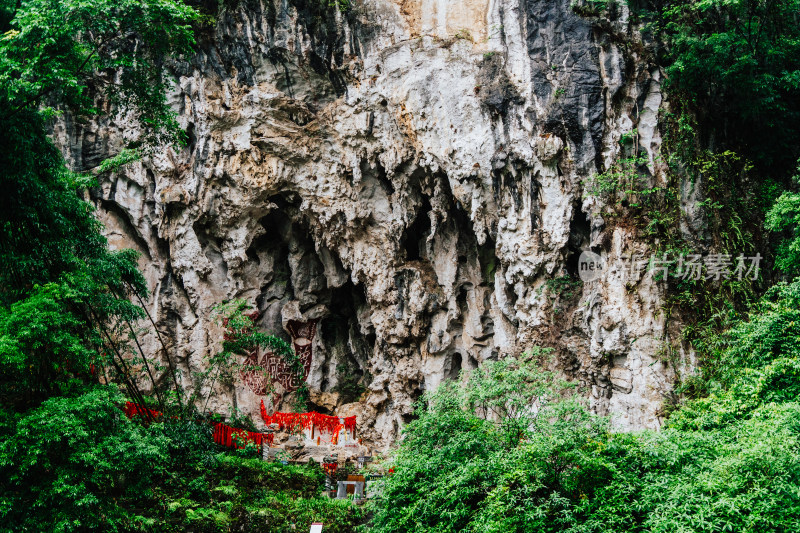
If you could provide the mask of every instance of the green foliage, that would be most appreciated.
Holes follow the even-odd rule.
[[[220,452],[211,439],[211,427],[208,423],[170,419],[144,426],[128,420],[117,406],[125,399],[111,387],[93,387],[75,395],[53,398],[19,416],[0,409],[0,531],[187,531],[238,531],[245,527],[268,531],[307,530],[312,521],[325,521],[327,530],[346,531],[363,519],[359,509],[348,502],[336,502],[319,497],[324,477],[319,466],[287,466]]]
[[[340,12],[344,12],[350,9],[352,5],[350,0],[327,0],[327,4],[329,7],[333,7],[337,8]]]
[[[322,474],[319,469],[272,465],[246,457],[255,453],[252,447],[222,453],[213,442],[211,426],[181,407],[157,423],[144,417],[130,422],[118,407],[129,399],[146,406],[154,403],[139,391],[138,382],[151,378],[160,410],[170,406],[157,389],[151,366],[138,344],[136,323],[147,313],[128,299],[147,293],[133,251],[110,252],[91,207],[80,195],[98,175],[132,162],[159,143],[181,141],[182,135],[166,102],[162,65],[169,56],[189,52],[193,41],[189,24],[197,19],[195,12],[176,0],[26,0],[0,2],[0,134],[3,194],[0,203],[0,531],[222,531],[250,529],[276,531],[307,529],[311,521],[325,521],[327,531],[350,531],[361,519],[360,510],[347,503],[320,499]],[[67,111],[79,122],[110,108],[139,120],[139,136],[131,146],[99,165],[90,175],[71,173],[47,134],[47,121],[57,110]],[[227,356],[248,342],[259,342],[279,351],[291,351],[283,341],[250,332],[226,344]],[[231,319],[240,332],[249,325],[237,315]],[[181,400],[176,379],[173,399]],[[114,386],[99,386],[99,376]],[[116,385],[127,390],[123,398]]]
[[[703,369],[710,393],[708,397],[689,402],[673,419],[673,424],[699,428],[715,427],[746,415],[763,404],[771,402],[796,402],[800,393],[800,347],[800,280],[789,284],[781,283],[771,288],[751,312],[749,320],[735,318],[728,329],[720,334],[708,334],[699,346],[710,355],[708,364]]]
[[[585,184],[585,194],[600,196],[606,201],[607,209],[602,216],[636,226],[639,235],[650,243],[654,257],[668,262],[670,275],[667,279],[657,272],[657,279],[666,285],[664,308],[667,317],[679,312],[685,325],[683,338],[694,342],[709,330],[719,331],[725,324],[725,318],[732,309],[741,312],[749,303],[760,280],[730,278],[717,280],[683,278],[676,276],[678,257],[698,253],[697,242],[686,236],[686,188],[700,187],[703,199],[695,205],[702,210],[707,233],[702,241],[716,253],[751,256],[766,251],[756,249],[757,237],[760,231],[759,222],[769,202],[760,191],[753,164],[732,150],[709,151],[697,148],[696,123],[687,112],[662,113],[665,130],[660,154],[654,156],[656,176],[651,176],[647,158],[643,156],[634,157],[629,154],[639,153],[636,129],[620,137],[620,156],[607,171],[590,177]],[[649,180],[664,181],[658,187],[648,187]],[[702,363],[706,355],[700,350]]]
[[[305,499],[292,499],[281,493],[265,498],[259,508],[253,512],[251,523],[263,528],[264,531],[279,533],[291,533],[310,530],[311,523],[322,522],[324,526],[324,531],[334,533],[353,533],[364,521],[362,511],[347,500],[333,500],[325,498]]]
[[[710,237],[704,244],[721,253],[753,255],[757,244],[762,255],[769,257],[768,247],[761,237],[763,216],[785,187],[800,147],[800,24],[800,2],[794,0],[672,0],[661,2],[628,0],[633,15],[646,22],[641,40],[636,39],[666,71],[664,83],[672,111],[662,112],[663,138],[661,161],[666,164],[662,186],[651,190],[641,183],[638,149],[627,151],[628,134],[621,139],[622,150],[617,163],[587,181],[587,192],[636,209],[614,210],[611,216],[630,217],[645,235],[657,243],[657,252],[696,249],[696,244],[688,243],[679,227],[685,218],[681,199],[691,183],[698,187]],[[691,322],[684,337],[696,340],[706,328],[719,329],[730,305],[740,312],[751,299],[758,284],[725,281],[718,285],[668,280],[667,315],[677,308]],[[787,193],[773,212],[767,227],[793,232],[791,195]],[[786,241],[778,251],[777,267],[792,273],[792,240]],[[594,3],[579,2],[576,12],[585,16],[599,16],[604,8],[595,9]],[[595,21],[600,31],[609,31],[605,21]],[[610,8],[602,16],[612,19]]]
[[[170,488],[165,495],[167,502],[161,524],[172,526],[170,531],[181,531],[188,527],[198,531],[237,531],[250,529],[275,532],[304,531],[315,521],[324,521],[326,530],[344,532],[351,531],[364,520],[360,509],[347,501],[336,501],[321,497],[320,493],[324,477],[318,465],[300,466],[267,463],[260,459],[244,459],[232,455],[218,454],[216,466],[185,485],[189,492],[177,486]]]
[[[136,271],[135,257],[129,254],[114,261],[99,230],[99,224],[93,215],[91,207],[75,194],[77,188],[87,185],[66,169],[60,154],[48,139],[41,119],[28,110],[11,119],[4,120],[0,137],[4,146],[15,147],[0,153],[0,162],[5,166],[0,178],[7,192],[0,201],[0,228],[4,245],[0,251],[0,282],[4,288],[0,293],[2,303],[7,305],[28,293],[34,285],[57,281],[65,272],[88,272],[111,280],[113,276],[108,270],[116,270],[126,275],[126,279],[115,279],[118,285],[128,281],[142,288],[142,282]]]
[[[138,150],[132,149],[124,149],[118,154],[111,158],[104,160],[96,170],[96,174],[103,174],[109,172],[114,171],[123,166],[140,159],[140,154]]]
[[[660,193],[663,189],[656,187],[647,187],[647,178],[642,171],[648,163],[648,158],[641,156],[617,158],[606,171],[591,176],[585,183],[586,193],[593,196],[603,196],[620,203],[625,207],[630,206],[636,208],[648,205],[649,197]]]
[[[751,311],[749,319],[735,318],[725,333],[708,335],[703,342],[717,364],[704,367],[710,395],[686,403],[669,419],[670,428],[664,436],[697,456],[681,472],[691,469],[680,477],[659,480],[662,487],[669,485],[669,499],[661,504],[659,510],[665,530],[687,524],[697,530],[707,524],[738,531],[788,531],[800,528],[800,464],[797,453],[800,441],[800,353],[797,349],[800,333],[800,281],[774,286]]]
[[[615,0],[576,0],[571,3],[570,7],[573,12],[583,17],[597,17],[608,11],[610,7],[615,6]]]
[[[580,404],[563,397],[564,390],[543,371],[509,362],[490,363],[463,385],[447,382],[424,398],[427,404],[420,407],[418,419],[409,425],[393,463],[396,473],[385,480],[384,497],[375,510],[373,531],[570,532],[647,532],[706,531],[785,532],[800,529],[800,330],[800,280],[775,286],[751,310],[749,319],[733,316],[725,333],[706,332],[702,347],[716,364],[703,367],[708,395],[683,404],[672,415],[665,430],[635,434],[608,433],[604,420],[589,415]]]
[[[679,225],[684,218],[680,189],[691,179],[691,186],[700,186],[705,199],[697,204],[702,207],[709,238],[705,241],[716,253],[729,254],[735,259],[740,254],[751,256],[764,251],[756,249],[756,236],[760,230],[758,222],[763,215],[762,208],[755,199],[753,165],[735,152],[727,150],[716,153],[684,146],[686,138],[681,135],[692,135],[690,126],[678,116],[673,115],[667,118],[671,129],[665,137],[666,151],[675,155],[666,158],[670,168],[663,202],[648,210],[646,230],[650,237],[659,241],[655,254],[662,258],[665,253],[672,259],[678,256],[697,253],[697,246],[688,240]],[[720,331],[725,325],[725,319],[729,313],[744,310],[754,297],[754,291],[760,280],[730,278],[717,281],[683,279],[671,276],[667,281],[667,312],[671,313],[677,308],[688,323],[683,333],[683,337],[694,342],[704,335],[706,330]],[[673,260],[670,271],[675,273],[677,266]],[[701,358],[706,359],[704,352],[700,350]]]
[[[557,278],[549,279],[546,283],[547,288],[559,297],[566,299],[570,299],[580,292],[580,289],[584,283],[579,279],[575,279],[569,276],[563,276]]]
[[[750,320],[736,319],[725,334],[706,341],[715,344],[720,363],[711,395],[680,407],[664,430],[630,434],[610,433],[604,420],[589,414],[581,404],[563,396],[564,389],[531,361],[517,367],[511,362],[489,363],[466,384],[447,382],[426,397],[394,457],[395,474],[385,479],[382,499],[376,505],[372,531],[458,532],[649,532],[704,531],[782,532],[800,529],[800,352],[800,283],[777,286],[752,312]]]
[[[765,224],[768,229],[775,232],[783,232],[789,236],[779,246],[776,261],[776,268],[793,275],[800,274],[800,193],[784,191],[775,202],[767,214]],[[793,179],[800,182],[800,166],[798,166],[798,175]]]
[[[105,94],[112,102],[134,113],[144,131],[144,139],[150,144],[174,140],[180,129],[166,103],[165,88],[161,67],[163,61],[168,55],[188,52],[194,41],[189,23],[198,15],[190,8],[174,0],[100,0],[89,2],[78,0],[26,0],[18,3],[14,18],[3,31],[5,36],[0,42],[0,111],[5,121],[26,110],[37,110],[46,116],[53,111],[49,108],[39,108],[39,104],[52,102],[67,106],[77,115],[98,114],[91,85],[101,84]]]
[[[796,193],[784,192],[777,200],[768,214],[766,222],[768,229],[775,231],[789,231],[792,237],[780,246],[776,263],[776,267],[788,273],[800,273],[800,234],[797,229],[800,225],[800,194]]]
[[[590,176],[584,183],[586,195],[599,196],[628,208],[652,208],[657,205],[664,195],[663,189],[658,187],[649,187],[647,182],[651,179],[647,168],[650,162],[648,157],[640,151],[638,130],[634,129],[622,134],[619,140],[620,154],[605,171]],[[651,209],[648,214],[656,210]]]
[[[374,508],[373,530],[378,532],[425,531],[449,532],[472,531],[541,531],[557,511],[559,494],[567,488],[582,446],[605,434],[605,421],[589,414],[575,398],[562,398],[567,386],[541,367],[545,354],[539,349],[533,356],[520,361],[509,359],[486,363],[462,382],[446,381],[435,391],[426,394],[417,412],[419,418],[408,425],[392,465],[396,473],[384,479],[381,499]]]
[[[241,459],[231,456],[223,455],[218,457],[219,462],[213,474],[221,481],[226,480],[250,490],[261,490],[267,492],[281,492],[290,493],[293,497],[313,498],[319,495],[321,485],[324,479],[324,475],[320,467],[314,463],[308,466],[284,465],[278,462],[266,462],[259,458]]]
[[[33,396],[56,392],[64,393],[70,387],[72,375],[89,374],[90,365],[96,358],[96,353],[87,346],[83,338],[86,328],[84,323],[65,309],[63,303],[64,286],[50,284],[37,289],[29,298],[13,304],[10,309],[0,309],[0,380],[4,385],[2,393],[6,400],[24,399],[29,402]]]
[[[645,495],[652,503],[653,509],[645,523],[653,531],[697,531],[713,527],[722,531],[775,532],[796,530],[800,525],[800,499],[797,494],[800,483],[800,464],[796,451],[800,442],[800,405],[794,403],[779,406],[768,405],[754,413],[750,418],[715,431],[681,432],[667,432],[664,445],[658,450],[672,451],[673,464],[669,464],[664,474],[649,477],[655,484],[646,488]]]
[[[650,28],[654,35],[667,43],[665,62],[669,89],[673,95],[681,95],[700,119],[706,132],[713,131],[728,138],[730,145],[752,160],[785,167],[796,160],[800,130],[797,126],[800,115],[800,27],[797,23],[800,7],[799,0],[676,0],[655,3],[654,11],[639,13],[651,21]]]
[[[568,275],[556,278],[548,279],[545,284],[547,299],[551,306],[552,318],[554,320],[555,316],[563,312],[564,308],[562,304],[568,305],[575,297],[580,294],[583,283],[580,279],[575,279]]]
[[[0,144],[7,148],[0,152],[0,183],[6,192],[0,200],[0,299],[0,387],[3,400],[23,407],[64,391],[73,380],[92,381],[90,368],[125,382],[130,394],[143,402],[134,385],[138,378],[120,357],[134,353],[125,341],[133,330],[132,322],[144,315],[128,298],[146,293],[144,280],[137,270],[137,255],[129,251],[110,253],[90,205],[75,194],[93,183],[90,178],[69,172],[58,149],[48,140],[45,120],[54,113],[52,107],[69,110],[78,119],[100,113],[94,106],[99,91],[119,109],[139,118],[142,135],[137,143],[147,145],[177,139],[178,130],[163,93],[167,83],[161,78],[161,64],[169,54],[187,51],[193,42],[188,24],[194,16],[194,11],[172,0],[72,1],[29,0],[3,4],[3,37],[0,41]],[[136,152],[128,149],[100,166],[97,172],[107,172],[138,157]]]
[[[472,38],[471,34],[468,29],[464,28],[462,28],[457,31],[453,36],[454,39],[459,40],[464,40],[473,41],[473,36]]]
[[[248,415],[244,413],[238,408],[231,406],[228,418],[228,424],[233,427],[245,429],[249,431],[257,431],[255,425]]]
[[[146,429],[129,422],[114,404],[123,400],[118,393],[110,388],[96,387],[84,394],[74,397],[58,397],[43,402],[41,406],[18,417],[12,430],[4,434],[0,446],[0,490],[2,494],[0,510],[0,523],[32,531],[68,531],[92,529],[120,530],[129,517],[129,512],[115,503],[115,499],[125,499],[150,490],[150,486],[163,472],[168,459],[166,441],[160,436],[148,437]]]

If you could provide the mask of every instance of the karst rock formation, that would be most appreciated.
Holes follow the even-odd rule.
[[[596,412],[609,415],[620,430],[658,427],[678,372],[693,359],[674,345],[679,318],[664,315],[662,286],[647,272],[580,282],[577,258],[590,249],[610,263],[628,256],[648,257],[653,246],[637,236],[637,226],[609,215],[602,197],[586,193],[586,181],[619,157],[631,132],[651,187],[660,183],[661,112],[668,107],[661,90],[662,76],[623,3],[601,22],[577,15],[569,0],[358,0],[343,10],[322,0],[225,0],[217,13],[217,1],[207,2],[215,17],[197,30],[198,53],[163,65],[175,82],[169,99],[188,138],[186,147],[163,147],[105,177],[90,193],[112,247],[137,249],[151,293],[146,307],[156,320],[187,389],[222,342],[223,328],[212,320],[212,307],[228,299],[243,298],[259,310],[258,329],[291,340],[309,359],[310,408],[357,418],[359,435],[367,442],[385,446],[397,438],[422,393],[491,358],[521,355],[536,346],[553,348],[550,366],[579,385]],[[119,115],[112,120],[80,123],[64,117],[55,127],[55,135],[75,169],[91,169],[138,137],[133,122]],[[233,382],[217,382],[209,407],[224,414],[233,406],[257,419],[262,399],[270,410],[287,410],[292,395],[270,395],[253,379],[234,376]],[[144,335],[144,345],[154,359],[164,357],[151,327]],[[691,186],[680,192],[687,207],[684,226],[691,231]]]

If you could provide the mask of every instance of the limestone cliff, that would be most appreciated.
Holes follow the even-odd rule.
[[[313,349],[308,379],[314,408],[358,416],[359,433],[369,442],[388,444],[410,417],[414,400],[426,389],[500,354],[518,354],[536,345],[555,347],[554,367],[583,385],[597,413],[611,414],[619,428],[657,427],[662,399],[670,392],[676,370],[660,356],[674,326],[661,313],[662,290],[649,273],[624,281],[608,276],[584,284],[577,280],[578,254],[590,248],[608,260],[649,250],[632,225],[611,221],[600,198],[585,193],[584,181],[619,156],[621,136],[636,130],[638,150],[650,161],[642,171],[658,184],[659,111],[663,106],[659,71],[648,62],[625,7],[619,5],[601,27],[573,13],[569,0],[359,0],[343,13],[321,0],[226,0],[213,25],[200,30],[197,56],[165,66],[176,82],[170,100],[190,140],[184,149],[165,148],[105,178],[92,195],[112,246],[137,249],[152,293],[148,305],[177,360],[187,389],[208,353],[218,350],[223,332],[209,320],[212,306],[234,296],[251,302],[260,310],[259,328],[289,338],[289,324],[317,326],[299,338]],[[90,169],[138,135],[121,116],[115,122],[84,125],[65,121],[56,128],[75,167]],[[212,406],[223,413],[233,404],[256,418],[261,398],[279,410],[257,387],[239,381],[216,389]],[[146,340],[155,357],[161,356],[151,332]]]

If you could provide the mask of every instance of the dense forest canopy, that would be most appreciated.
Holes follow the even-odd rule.
[[[701,355],[701,368],[682,382],[663,431],[616,434],[605,418],[591,414],[573,386],[547,370],[549,351],[535,346],[520,360],[501,359],[424,395],[392,461],[396,474],[386,479],[382,498],[372,501],[368,525],[360,508],[319,498],[322,473],[318,469],[263,463],[248,448],[229,455],[214,448],[198,395],[182,390],[171,364],[169,389],[155,387],[154,371],[136,339],[135,324],[149,320],[141,301],[148,291],[132,250],[111,251],[84,192],[102,174],[185,137],[165,99],[171,81],[164,66],[167,59],[180,61],[194,54],[196,28],[214,21],[178,0],[2,0],[0,7],[0,455],[0,531],[221,531],[248,526],[280,532],[325,517],[327,531],[353,531],[357,523],[376,531],[573,531],[714,531],[779,532],[800,530],[800,347],[800,137],[800,0],[661,0],[629,2],[642,30],[641,41],[665,73],[670,110],[664,156],[678,179],[687,175],[713,182],[708,189],[732,203],[706,206],[718,237],[726,234],[736,216],[739,240],[761,245],[776,267],[754,285],[726,287],[729,306],[707,295],[710,289],[670,285],[676,304],[697,309],[688,337]],[[139,132],[126,149],[88,173],[72,172],[50,137],[52,123],[65,113],[78,122],[120,111],[133,117]],[[267,344],[293,361],[290,346],[255,332],[241,305],[226,316],[243,335],[229,343],[211,364],[224,365],[248,343]],[[170,415],[163,422],[132,421],[119,414],[125,400],[148,405]],[[599,23],[620,7],[613,1],[588,0],[573,5],[574,11]],[[665,241],[676,232],[668,220],[656,231]],[[141,393],[141,380],[152,380],[153,397]]]

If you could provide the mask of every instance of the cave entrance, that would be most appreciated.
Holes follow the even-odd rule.
[[[430,199],[423,195],[421,204],[414,220],[404,232],[401,241],[405,254],[406,261],[414,261],[427,260],[427,241],[432,229],[429,213],[431,209]]]
[[[576,207],[576,210],[570,224],[570,231],[566,261],[566,269],[569,276],[578,279],[578,274],[579,260],[581,253],[589,247],[591,228],[590,222],[585,212]]]
[[[454,352],[448,359],[445,364],[444,371],[444,380],[453,380],[457,379],[460,375],[462,368],[462,356],[459,352]]]

